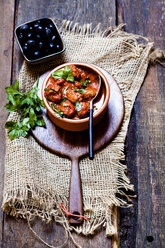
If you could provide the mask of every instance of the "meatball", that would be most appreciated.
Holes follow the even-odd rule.
[[[64,79],[60,78],[61,79],[57,79],[56,83],[61,86],[65,81]]]
[[[78,80],[81,76],[79,68],[74,65],[71,65],[69,66],[72,71],[74,78],[75,76]]]
[[[81,118],[83,118],[87,116],[89,112],[89,102],[81,102],[80,105],[81,106],[79,110],[76,109],[77,111],[78,116]]]
[[[48,85],[51,84],[51,85],[56,83],[57,80],[51,76],[48,81]]]
[[[63,115],[65,115],[69,117],[73,116],[75,112],[75,107],[69,100],[65,100],[67,101],[60,103],[62,104],[57,107],[65,114]]]
[[[44,96],[49,100],[56,103],[60,101],[61,99],[61,94],[60,90],[61,88],[58,84],[54,83],[55,84],[50,83],[49,84],[46,89],[44,93]]]
[[[96,94],[96,92],[92,89],[85,89],[83,93],[84,98],[87,99],[92,99]]]
[[[77,92],[73,91],[75,90],[69,89],[66,91],[66,96],[72,103],[76,103],[74,102],[78,101],[81,96],[81,94]]]
[[[76,86],[74,87],[81,88],[82,88],[82,86],[81,82],[76,81],[74,85]]]
[[[57,84],[61,86],[65,81],[65,80],[61,78],[57,79],[55,79],[55,78],[51,76],[49,79],[48,84],[48,85],[51,84]]]

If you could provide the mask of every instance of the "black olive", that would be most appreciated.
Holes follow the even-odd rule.
[[[24,52],[28,51],[28,46],[26,45],[25,44],[23,48]]]
[[[33,32],[30,32],[27,34],[28,38],[31,38],[33,34],[31,33]]]
[[[43,42],[41,40],[38,45],[40,49],[41,48],[43,47]]]
[[[21,32],[18,36],[19,39],[22,40],[24,39],[24,37],[22,33]]]
[[[28,29],[32,30],[34,28],[32,26]]]
[[[39,51],[36,51],[35,50],[34,55],[38,57],[40,54],[40,52]]]
[[[37,29],[37,31],[41,33],[43,31],[43,27],[42,26],[38,26]]]
[[[56,47],[59,51],[60,48],[60,45],[58,44],[57,43]]]
[[[46,27],[45,30],[45,37],[49,37],[51,34],[51,30],[50,29]]]
[[[54,26],[51,22],[48,26],[51,30]]]
[[[48,55],[49,54],[49,50],[47,48],[44,52],[45,55]]]
[[[49,47],[52,48],[54,48],[55,44],[54,46],[54,43],[50,42],[52,43],[49,43]]]
[[[36,37],[39,41],[41,38],[40,34],[37,34]]]
[[[35,23],[34,26],[36,28],[40,25],[37,23]]]
[[[29,25],[25,24],[21,26],[20,29],[21,30],[28,30],[28,26]]]
[[[56,36],[54,34],[51,39],[53,41],[55,41],[56,40]]]
[[[36,44],[35,40],[28,40],[27,43],[29,46],[34,46]]]

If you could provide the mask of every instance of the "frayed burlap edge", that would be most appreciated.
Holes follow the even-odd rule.
[[[123,59],[128,60],[131,56],[135,56],[138,51],[137,39],[142,39],[147,42],[143,54],[143,59],[139,68],[134,82],[139,82],[134,85],[134,90],[128,94],[131,82],[126,82],[127,86],[119,83],[124,99],[126,111],[122,126],[116,138],[112,141],[111,148],[112,153],[114,154],[117,162],[113,164],[114,168],[119,176],[117,193],[125,196],[127,200],[124,200],[114,194],[112,197],[102,198],[102,202],[107,206],[104,217],[96,218],[98,217],[92,219],[93,215],[92,208],[92,202],[94,199],[84,199],[84,211],[88,210],[88,216],[92,218],[90,222],[85,222],[82,226],[74,227],[70,226],[65,216],[59,207],[59,203],[62,202],[67,206],[67,199],[59,195],[54,196],[43,190],[45,189],[31,188],[27,187],[21,193],[19,189],[9,192],[4,191],[3,204],[3,208],[6,213],[18,217],[22,217],[28,220],[28,224],[31,230],[29,222],[36,216],[38,216],[49,223],[53,217],[55,221],[61,223],[70,235],[76,245],[80,247],[74,240],[70,232],[74,229],[77,233],[81,233],[85,235],[94,234],[97,228],[103,224],[106,228],[106,235],[109,236],[114,235],[116,231],[113,224],[112,211],[113,206],[123,206],[127,207],[131,206],[131,202],[130,197],[121,189],[129,190],[133,190],[133,185],[130,184],[130,181],[125,174],[126,166],[119,161],[125,160],[124,151],[124,142],[130,118],[132,108],[137,94],[144,79],[150,59],[152,62],[162,58],[164,55],[161,50],[153,50],[153,43],[149,43],[147,39],[137,35],[128,34],[121,30],[123,26],[123,24],[116,28],[110,27],[103,32],[99,23],[95,29],[92,29],[92,24],[87,24],[81,27],[78,23],[74,24],[69,21],[63,21],[60,31],[64,34],[67,33],[79,35],[104,37],[126,37],[126,40],[130,39],[131,41],[132,49],[137,49],[131,54],[126,55]],[[35,82],[38,72],[36,71],[36,75],[32,75]],[[21,76],[22,70],[27,66],[25,62],[20,73]],[[52,62],[47,69],[51,68],[55,65]],[[11,118],[18,118],[15,113]],[[43,71],[47,71],[44,64]],[[5,140],[8,146],[9,139]],[[43,243],[45,242],[36,234]],[[32,140],[32,137],[27,138]],[[99,63],[99,56],[97,59]],[[132,44],[134,40],[135,44]],[[91,64],[94,61],[90,61]],[[50,247],[54,247],[47,244]],[[140,72],[143,71],[143,74]],[[41,66],[40,68],[42,72]]]

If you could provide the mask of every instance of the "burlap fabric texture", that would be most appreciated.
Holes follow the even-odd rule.
[[[124,143],[130,118],[132,108],[137,94],[143,82],[146,73],[150,58],[154,59],[156,56],[152,53],[153,43],[142,37],[124,32],[121,26],[115,29],[111,28],[102,33],[99,24],[93,31],[90,24],[82,27],[77,24],[73,25],[68,21],[64,21],[60,30],[66,45],[66,51],[57,57],[54,62],[35,66],[31,66],[24,62],[18,78],[20,85],[20,90],[28,92],[35,82],[38,75],[64,62],[80,61],[95,64],[107,70],[116,80],[123,94],[125,106],[125,114],[122,126],[116,138],[108,145],[103,149],[95,154],[95,158],[92,162],[87,157],[80,160],[80,169],[83,193],[84,215],[92,218],[89,222],[85,221],[82,225],[75,227],[70,226],[67,221],[59,206],[62,201],[67,208],[68,204],[69,185],[71,164],[69,159],[53,154],[40,146],[32,136],[25,138],[21,138],[10,141],[6,134],[6,152],[5,169],[4,188],[3,207],[4,211],[13,216],[19,216],[30,219],[36,216],[40,217],[48,222],[53,219],[58,222],[62,223],[68,231],[74,230],[85,235],[94,234],[95,230],[101,225],[105,226],[107,236],[113,235],[115,231],[112,219],[112,210],[113,206],[127,206],[131,203],[116,196],[125,194],[121,189],[130,190],[134,189],[125,173],[126,166],[121,163],[124,158]],[[10,113],[9,120],[17,120],[17,113]]]

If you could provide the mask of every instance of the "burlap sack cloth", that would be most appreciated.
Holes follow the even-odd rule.
[[[4,187],[3,208],[6,213],[15,216],[19,216],[30,219],[36,215],[49,222],[54,217],[55,221],[62,223],[69,232],[74,229],[77,233],[81,233],[85,235],[92,234],[101,225],[105,226],[107,236],[113,235],[115,231],[112,220],[112,210],[113,206],[128,206],[130,203],[116,196],[117,193],[123,195],[122,189],[129,190],[133,190],[133,186],[125,173],[126,166],[121,163],[124,158],[124,143],[129,122],[132,107],[139,90],[145,77],[150,57],[156,57],[152,51],[153,47],[153,43],[148,42],[145,38],[122,31],[120,27],[114,29],[110,28],[102,32],[99,25],[92,31],[91,25],[85,25],[81,27],[77,24],[73,25],[68,21],[64,21],[61,30],[62,35],[66,45],[66,51],[61,55],[55,59],[53,63],[31,66],[24,62],[18,78],[20,85],[20,90],[29,91],[35,82],[38,75],[64,62],[80,61],[95,64],[107,70],[116,80],[123,94],[125,106],[125,114],[122,126],[116,138],[108,145],[103,149],[95,154],[95,158],[91,161],[86,157],[80,161],[80,170],[82,183],[84,210],[84,215],[91,218],[90,222],[86,221],[81,225],[77,227],[73,227],[68,224],[67,219],[59,206],[62,201],[67,208],[68,206],[69,182],[70,178],[71,160],[55,155],[41,147],[32,136],[25,138],[21,138],[10,141],[6,134],[6,151],[5,172]],[[17,114],[13,113],[9,116],[9,120],[17,120]]]

